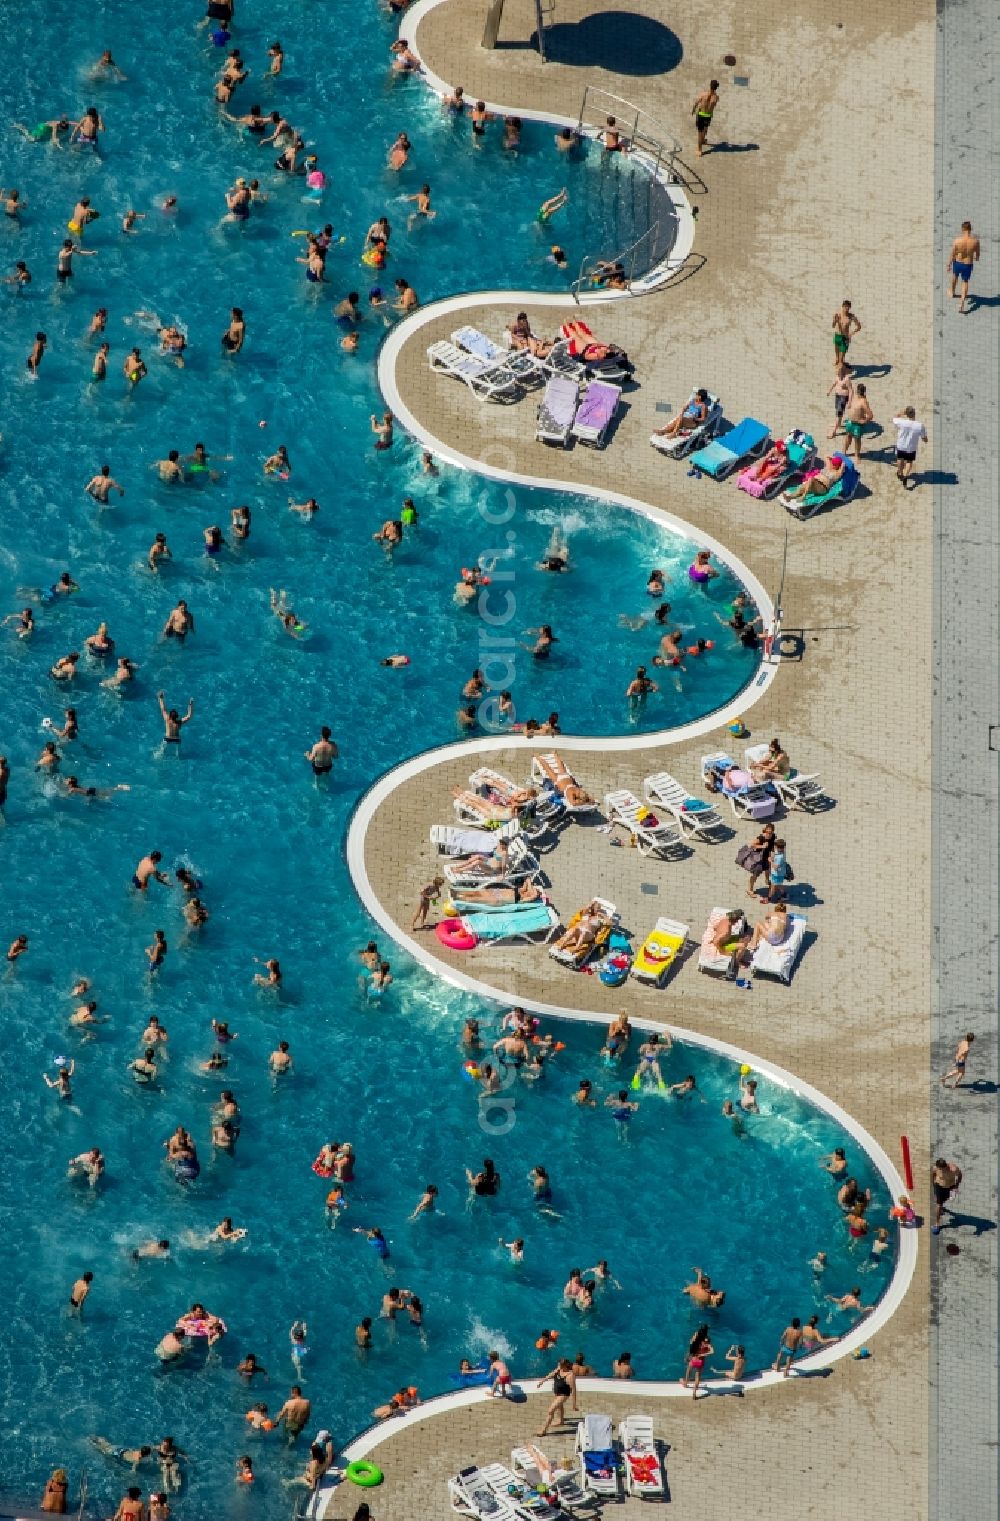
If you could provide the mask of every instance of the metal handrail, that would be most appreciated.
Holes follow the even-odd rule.
[[[627,248],[618,254],[615,259],[601,260],[585,255],[581,262],[579,274],[573,282],[571,288],[575,299],[579,304],[579,291],[594,273],[599,262],[627,264],[626,273],[626,286],[630,291],[635,275],[635,268],[640,246],[648,239],[655,239],[659,226],[658,219]]]
[[[629,138],[641,146],[648,144],[657,149],[657,166],[664,155],[671,164],[674,158],[681,150],[681,143],[647,111],[624,98],[588,83],[584,90],[577,125],[578,131],[582,131],[586,118],[588,100],[594,99],[604,102],[600,109],[602,116],[613,114],[617,117],[628,114],[632,120]]]

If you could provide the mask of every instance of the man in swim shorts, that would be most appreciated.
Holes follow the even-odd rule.
[[[289,1396],[275,1417],[275,1426],[284,1423],[288,1446],[293,1445],[299,1435],[309,1421],[311,1410],[311,1402],[303,1396],[300,1386],[292,1385]]]
[[[932,1234],[938,1234],[941,1230],[943,1210],[949,1205],[950,1199],[960,1186],[963,1176],[961,1168],[954,1162],[950,1162],[938,1157],[934,1162],[931,1172],[931,1181],[935,1208]]]
[[[691,112],[695,117],[697,137],[697,156],[704,156],[707,133],[711,125],[714,113],[719,101],[719,80],[712,79],[708,90],[701,92],[696,98]]]
[[[959,235],[954,240],[949,257],[950,279],[949,295],[953,299],[958,293],[956,286],[961,283],[962,288],[959,310],[961,314],[965,312],[969,289],[969,285],[974,263],[980,260],[980,239],[973,234],[971,221],[964,221]]]
[[[834,350],[834,365],[838,366],[846,362],[846,357],[852,336],[861,330],[861,324],[852,310],[851,301],[845,298],[833,316],[832,323]]]
[[[782,1333],[777,1356],[773,1366],[774,1371],[782,1371],[783,1359],[787,1359],[784,1363],[784,1378],[789,1376],[793,1360],[802,1343],[802,1332],[800,1318],[794,1317]]]

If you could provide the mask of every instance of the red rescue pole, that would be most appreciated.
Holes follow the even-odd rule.
[[[909,1142],[907,1136],[903,1135],[900,1139],[902,1154],[904,1177],[908,1191],[913,1192],[914,1186],[911,1159]]]

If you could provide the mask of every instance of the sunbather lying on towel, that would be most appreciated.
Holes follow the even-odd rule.
[[[553,342],[540,339],[533,334],[526,313],[520,311],[512,323],[508,324],[506,330],[509,336],[510,346],[517,350],[529,352],[536,357],[543,358],[547,357],[553,346]]]
[[[747,948],[751,956],[762,940],[774,947],[778,947],[784,943],[792,932],[792,924],[788,916],[786,904],[775,903],[772,909],[755,928]]]
[[[789,758],[783,750],[779,739],[773,738],[770,742],[767,755],[760,761],[753,764],[751,770],[755,779],[759,781],[766,781],[774,777],[786,778],[790,775],[792,768]]]
[[[659,429],[653,430],[654,436],[674,437],[692,431],[703,423],[707,416],[709,405],[709,394],[704,388],[700,388],[683,410]]]
[[[516,810],[507,805],[482,796],[466,788],[456,786],[451,789],[454,797],[462,803],[464,809],[479,816],[485,822],[508,821]]]
[[[559,756],[553,751],[551,761],[545,756],[535,756],[535,761],[553,787],[561,794],[569,806],[582,806],[595,803],[593,797],[582,788],[567,769]]]
[[[461,887],[454,890],[455,896],[460,899],[463,905],[478,903],[495,907],[539,901],[545,898],[542,889],[535,881],[529,880],[521,884],[510,886],[499,886],[476,888]]]
[[[787,446],[784,440],[777,440],[763,458],[747,468],[741,475],[741,480],[744,475],[750,480],[766,484],[786,472],[788,468]]]
[[[581,912],[576,924],[565,932],[555,943],[555,949],[577,952],[593,945],[598,933],[607,922],[605,915],[595,903],[591,902]]]
[[[839,454],[833,454],[823,469],[809,472],[799,486],[785,493],[786,500],[797,500],[825,496],[844,475],[846,464],[844,457]]]

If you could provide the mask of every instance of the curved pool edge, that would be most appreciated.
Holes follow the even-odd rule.
[[[776,647],[781,615],[755,576],[726,547],[682,520],[638,498],[572,481],[557,481],[503,469],[456,450],[430,432],[404,400],[396,381],[396,364],[404,344],[437,317],[479,306],[515,302],[523,306],[590,307],[660,290],[692,252],[695,224],[687,199],[664,177],[678,214],[678,238],[657,280],[637,283],[634,292],[594,292],[575,297],[570,293],[498,290],[451,296],[423,307],[395,327],[378,352],[378,381],[388,404],[404,428],[447,463],[477,475],[514,485],[584,496],[626,508],[708,547],[743,583],[759,607]],[[426,971],[458,989],[498,1003],[509,1000],[506,992],[441,962],[396,923],[375,892],[367,872],[365,848],[368,827],[376,811],[399,785],[451,758],[533,746],[535,741],[505,735],[444,744],[406,760],[376,780],[358,802],[349,823],[345,855],[353,884],[367,912],[386,933]],[[881,1144],[835,1101],[792,1073],[737,1046],[664,1021],[636,1017],[636,1029],[667,1031],[675,1038],[755,1068],[776,1085],[789,1090],[835,1121],[865,1152],[893,1198],[905,1191],[905,1183]],[[777,676],[780,656],[766,656],[753,679],[724,707],[680,727],[637,735],[596,737],[559,735],[560,747],[567,750],[628,751],[680,743],[718,728],[756,702]],[[915,1272],[919,1248],[916,1230],[900,1230],[895,1270],[875,1310],[831,1346],[802,1359],[796,1366],[813,1373],[852,1355],[888,1323],[906,1295]],[[366,1457],[404,1428],[491,1399],[488,1388],[444,1392],[392,1421],[372,1426],[353,1437],[343,1450],[342,1463]],[[678,1380],[632,1381],[592,1378],[578,1383],[582,1393],[612,1392],[654,1398],[688,1396]],[[400,30],[423,63],[422,81],[438,94],[446,93],[449,85],[424,63],[416,39],[421,20],[446,0],[419,0],[402,21]],[[603,1026],[603,1015],[533,999],[529,1008],[548,1017]],[[790,1382],[768,1368],[745,1382],[746,1391]],[[322,1521],[336,1484],[323,1485],[308,1513]],[[564,124],[565,116],[509,106],[526,119]],[[724,1391],[732,1386],[723,1380],[709,1380],[705,1389]],[[502,112],[504,106],[488,103],[488,108]]]
[[[632,150],[631,158],[642,165],[652,179],[656,180],[671,201],[677,220],[677,234],[669,254],[634,282],[630,290],[591,292],[578,295],[555,293],[557,302],[573,305],[628,299],[662,289],[685,264],[693,248],[695,229],[695,218],[686,195],[678,182],[671,178],[667,171],[642,150]],[[401,17],[398,38],[407,40],[411,52],[421,61],[420,81],[433,93],[441,98],[450,92],[450,85],[428,65],[420,49],[418,35],[421,22],[447,0],[419,0]],[[490,113],[501,116],[514,111],[523,119],[559,126],[571,125],[563,114],[486,100],[485,105]],[[593,139],[597,135],[584,127],[583,135]]]
[[[393,790],[404,780],[437,763],[443,752],[431,751],[414,758],[381,777],[358,801],[348,828],[346,858],[353,885],[368,912],[392,940],[430,974],[460,990],[499,1004],[510,1001],[509,992],[445,964],[404,930],[383,906],[370,881],[365,860],[365,843],[371,818]],[[637,1017],[632,1020],[634,1028],[667,1032],[673,1038],[725,1057],[737,1065],[747,1063],[774,1084],[791,1092],[836,1122],[860,1146],[881,1176],[892,1199],[907,1191],[903,1179],[881,1144],[842,1107],[812,1085],[781,1066],[757,1057],[752,1051],[667,1021]],[[917,1230],[900,1230],[896,1268],[876,1309],[830,1348],[822,1349],[796,1365],[816,1369],[830,1366],[863,1345],[867,1338],[885,1326],[905,1297],[915,1270],[918,1252]],[[546,1017],[603,1026],[607,1017],[599,1013],[534,999],[527,1001],[530,1010]],[[445,747],[451,755],[507,747],[505,743],[469,741]],[[680,1393],[678,1382],[652,1381],[641,1390],[657,1398]],[[750,1380],[749,1387],[767,1387],[784,1380],[766,1370]],[[614,1380],[583,1380],[581,1389],[616,1387]],[[357,1450],[366,1452],[381,1439],[368,1431],[354,1441],[371,1443]],[[578,739],[572,748],[602,748]],[[727,1388],[725,1381],[714,1380],[707,1386]],[[440,1402],[454,1401],[457,1396],[443,1395]],[[441,1409],[452,1409],[454,1404],[441,1403]],[[479,1391],[460,1391],[462,1397]],[[459,1403],[473,1402],[465,1396]]]

